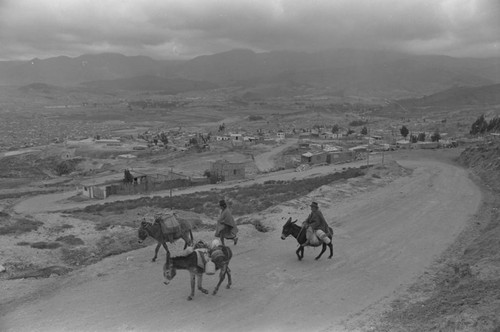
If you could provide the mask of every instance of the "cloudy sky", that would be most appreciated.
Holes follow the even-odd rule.
[[[324,49],[343,48],[363,48],[392,49],[416,53],[480,57],[500,56],[500,0],[0,0],[0,60],[24,60],[64,55],[74,57],[87,53],[117,52],[127,55],[147,55],[156,59],[191,58],[200,55],[217,53],[236,48],[248,48],[258,52],[277,50],[293,50],[311,52]]]

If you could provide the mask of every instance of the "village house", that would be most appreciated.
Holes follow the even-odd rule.
[[[281,130],[280,129],[277,133],[277,139],[280,140],[284,140],[285,138],[285,132],[284,132]]]
[[[230,162],[226,160],[218,160],[213,162],[211,166],[211,176],[216,178],[222,181],[228,181],[241,179],[245,178],[245,163],[238,163]]]
[[[330,164],[335,164],[349,162],[355,159],[355,152],[351,151],[342,151],[338,150],[336,151],[332,151],[328,152],[327,157],[327,163]]]
[[[318,164],[327,163],[327,161],[328,153],[327,153],[323,151],[317,151],[311,152],[313,151],[309,151],[301,155],[301,163],[306,163],[311,165],[314,164]]]
[[[170,189],[175,188],[204,184],[208,183],[208,179],[193,179],[183,174],[167,171],[163,173],[157,171],[154,173],[147,174],[131,170],[130,173],[133,178],[131,183],[124,182],[124,173],[117,173],[102,177],[88,180],[81,182],[77,189],[82,195],[91,198],[104,199],[112,195],[126,195],[144,193]]]

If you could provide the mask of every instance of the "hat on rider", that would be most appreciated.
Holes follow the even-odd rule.
[[[317,202],[312,202],[310,206],[313,207],[319,208],[319,207]]]
[[[226,200],[220,200],[219,202],[219,206],[223,207],[227,207],[227,205],[225,201]]]

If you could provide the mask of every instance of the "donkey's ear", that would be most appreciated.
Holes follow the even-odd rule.
[[[298,221],[297,218],[296,220],[292,222],[294,224]]]

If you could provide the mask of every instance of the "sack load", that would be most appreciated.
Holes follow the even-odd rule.
[[[310,246],[317,246],[321,243],[320,241],[313,230],[312,231],[311,227],[308,227],[306,231],[306,236],[308,240]]]
[[[174,213],[170,212],[163,212],[156,214],[155,215],[155,222],[163,222],[167,234],[171,234],[180,233],[181,229],[181,226]]]
[[[215,263],[211,260],[210,259],[206,262],[205,267],[205,274],[210,275],[211,275],[215,274],[216,268]]]
[[[323,242],[327,244],[330,244],[331,240],[330,239],[325,232],[319,229],[317,230],[316,231],[316,236]]]

